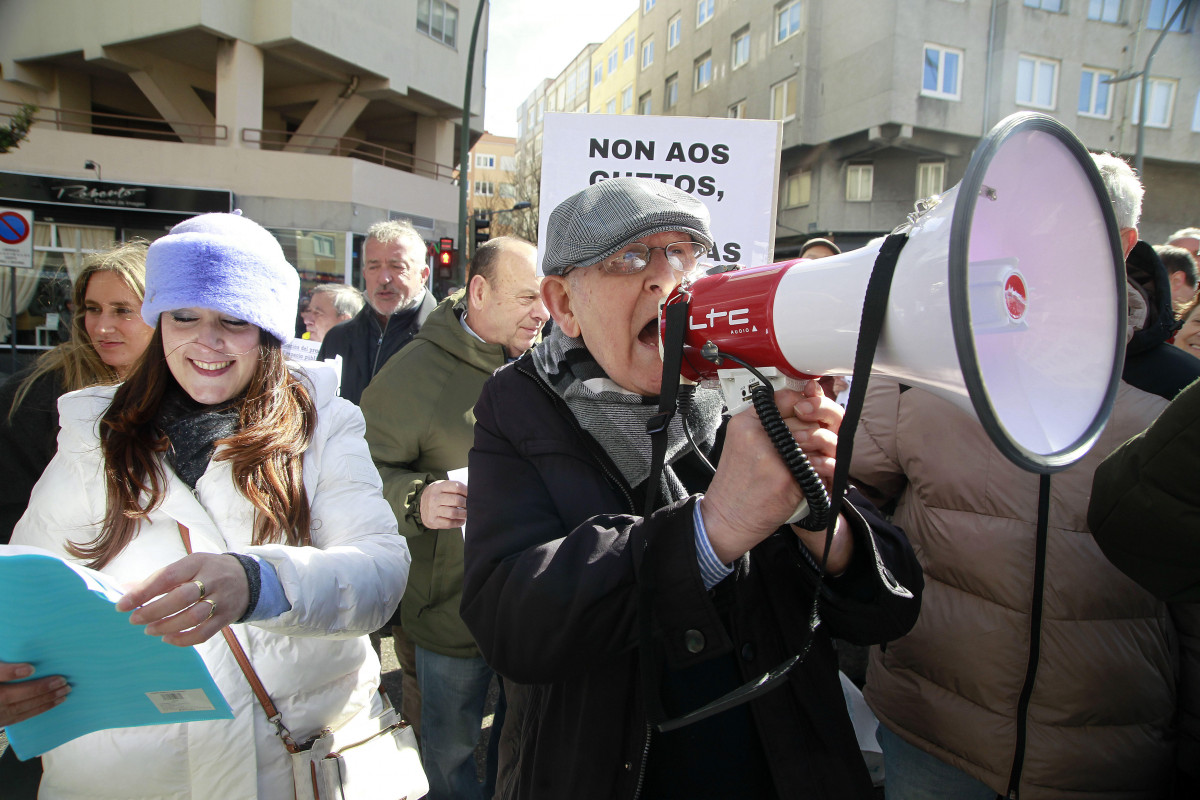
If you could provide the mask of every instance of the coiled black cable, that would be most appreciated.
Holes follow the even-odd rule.
[[[826,488],[805,454],[796,442],[778,410],[773,398],[774,393],[769,382],[757,369],[738,358],[722,352],[717,354],[719,358],[729,360],[748,370],[760,382],[751,389],[751,401],[768,436],[793,477],[801,488],[809,504],[809,514],[795,524],[808,530],[819,531],[827,529],[829,519],[830,501]]]

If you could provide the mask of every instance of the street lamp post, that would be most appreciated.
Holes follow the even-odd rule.
[[[458,229],[460,233],[460,240],[466,243],[471,233],[468,223],[466,207],[469,151],[470,147],[470,106],[472,90],[474,62],[478,33],[486,0],[479,0],[469,44],[460,135],[459,206]],[[464,258],[457,266],[455,278],[460,285],[465,282]]]

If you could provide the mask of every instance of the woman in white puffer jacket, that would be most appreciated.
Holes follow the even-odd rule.
[[[37,486],[11,541],[45,548],[109,574],[132,587],[116,606],[149,633],[178,646],[196,645],[234,712],[235,719],[103,730],[76,739],[45,754],[40,798],[291,798],[293,790],[290,760],[219,631],[230,625],[298,742],[378,705],[379,664],[366,635],[389,619],[405,588],[410,560],[363,439],[364,424],[358,408],[338,397],[332,371],[290,372],[279,348],[293,324],[300,281],[268,231],[236,214],[208,214],[183,222],[149,248],[143,317],[157,329],[145,356],[124,385],[69,393],[60,402],[59,452]],[[24,683],[0,683],[0,724],[11,724],[71,698],[48,677]],[[0,665],[0,682],[18,675],[17,665]],[[186,552],[180,526],[188,529],[193,555]]]

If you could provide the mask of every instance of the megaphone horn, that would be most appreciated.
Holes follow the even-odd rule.
[[[1019,113],[1002,120],[979,144],[960,183],[915,214],[900,229],[909,237],[898,258],[872,372],[939,394],[977,417],[999,450],[1017,465],[1032,472],[1049,473],[1066,468],[1090,450],[1111,412],[1120,378],[1125,339],[1125,271],[1113,206],[1087,148],[1063,125],[1045,114]],[[796,260],[709,276],[679,287],[666,303],[688,303],[682,374],[692,380],[719,378],[720,368],[707,358],[720,351],[778,375],[799,378],[852,374],[866,288],[883,242],[881,237],[861,249],[818,260]]]

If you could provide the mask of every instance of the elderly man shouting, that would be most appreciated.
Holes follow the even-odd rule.
[[[658,306],[713,245],[707,209],[688,194],[653,180],[618,178],[591,185],[553,210],[545,232],[542,296],[557,325],[546,341],[487,381],[475,409],[462,613],[487,662],[504,677],[509,706],[501,741],[497,798],[870,797],[871,785],[844,705],[831,638],[837,636],[861,643],[885,641],[906,632],[918,616],[920,569],[902,534],[853,493],[842,509],[825,579],[815,569],[825,536],[785,524],[803,497],[752,411],[723,420],[719,395],[703,388],[669,428],[666,466],[659,486],[648,487],[651,449],[645,422],[656,413],[663,369],[657,334]],[[841,410],[812,383],[805,391],[779,391],[774,397],[791,432],[826,482],[832,475]],[[647,710],[661,704],[668,715],[683,715],[760,676],[803,648],[810,631],[808,611],[818,590],[821,616],[807,658],[761,698],[664,734],[652,728]],[[649,517],[640,516],[650,489],[667,502]],[[685,423],[702,454],[689,445]],[[718,466],[707,473],[703,455]]]
[[[422,700],[420,735],[431,800],[492,797],[476,780],[473,753],[479,738],[487,690],[493,674],[459,615],[463,569],[463,530],[467,486],[447,479],[447,471],[466,466],[472,439],[473,407],[485,380],[497,369],[531,348],[549,317],[540,297],[533,245],[507,236],[482,245],[471,261],[467,287],[439,304],[411,343],[388,362],[363,393],[361,407],[367,423],[366,437],[384,484],[384,491],[413,554],[413,576],[401,607],[403,629],[415,646],[417,680]]]

